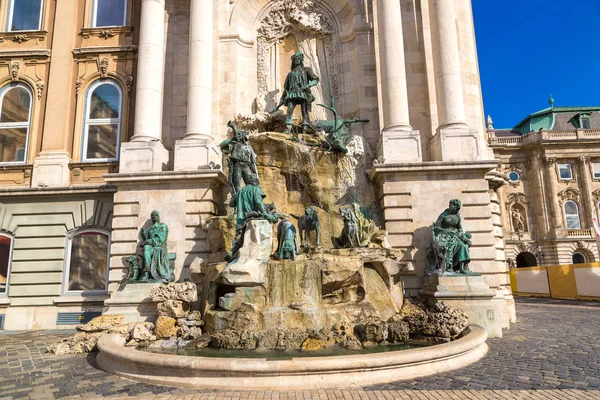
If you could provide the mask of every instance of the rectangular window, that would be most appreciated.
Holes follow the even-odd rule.
[[[598,163],[592,163],[592,167],[593,179],[600,179],[600,163],[596,162]]]
[[[67,289],[70,291],[102,291],[106,290],[106,286],[107,276],[106,276],[108,256],[108,236],[104,234],[96,232],[85,232],[73,236],[71,240],[71,245],[69,271]]]
[[[41,30],[41,23],[43,0],[12,0],[9,5],[8,14],[8,24],[7,31],[16,31]]]
[[[127,0],[95,0],[92,21],[92,27],[126,26]]]
[[[559,174],[560,179],[563,180],[572,180],[573,178],[572,169],[571,164],[558,164]]]
[[[591,129],[591,122],[590,118],[586,118],[581,118],[581,128],[584,129]]]

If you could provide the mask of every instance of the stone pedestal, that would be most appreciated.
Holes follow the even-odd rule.
[[[479,134],[477,130],[465,129],[440,129],[436,135],[432,137],[429,143],[430,153],[433,160],[440,161],[471,161],[482,160],[486,156],[481,152]]]
[[[443,302],[455,308],[463,309],[469,318],[469,322],[483,327],[488,332],[488,336],[492,338],[497,337],[502,337],[502,327],[506,325],[505,321],[508,317],[506,310],[506,303],[501,299],[495,299],[496,291],[491,289],[484,281],[483,276],[432,276],[425,278],[423,289],[423,294],[431,305],[433,305],[439,302]]]
[[[244,241],[243,246],[239,251],[238,258],[227,265],[221,274],[221,280],[223,284],[235,286],[254,286],[262,284],[265,282],[266,265],[270,259],[273,243],[272,226],[267,220],[254,220],[248,222],[244,235]]]
[[[34,162],[31,184],[32,188],[45,187],[61,187],[68,186],[70,174],[68,165],[70,161],[68,153],[62,152],[45,151],[40,153]]]
[[[211,162],[215,165],[221,165],[222,156],[218,146],[214,145],[212,138],[209,137],[205,138],[198,138],[178,140],[175,144],[174,155],[174,171],[189,171],[198,170],[202,168],[206,168]]]
[[[419,131],[384,131],[380,139],[378,147],[378,155],[384,158],[386,163],[417,162],[422,161],[421,142]]]
[[[169,160],[169,152],[160,141],[140,141],[138,142],[129,142],[121,144],[119,172],[122,173],[149,172],[158,172],[167,170]]]
[[[103,314],[123,314],[124,318],[123,323],[140,322],[148,321],[153,322],[157,319],[156,303],[152,301],[148,295],[153,288],[161,286],[161,283],[138,283],[134,284],[127,284],[123,290],[116,290],[110,293],[111,298],[104,300],[104,305]]]

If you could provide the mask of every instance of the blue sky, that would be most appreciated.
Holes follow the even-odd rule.
[[[485,112],[491,114],[496,128],[505,128],[514,126],[529,114],[547,107],[549,94],[553,95],[556,106],[579,106],[600,105],[600,0],[506,0],[502,1],[482,0],[472,0],[473,7]]]

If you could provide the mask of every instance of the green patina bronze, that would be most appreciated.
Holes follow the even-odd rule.
[[[276,223],[282,215],[273,212],[274,205],[269,206],[264,204],[264,199],[266,196],[259,185],[258,176],[255,174],[250,174],[246,182],[246,186],[239,190],[231,199],[229,205],[236,208],[236,237],[231,250],[225,257],[226,262],[234,259],[237,252],[243,245],[243,238],[246,224],[249,220],[256,219],[265,219],[272,223]]]
[[[295,260],[296,255],[299,254],[298,246],[297,241],[296,229],[292,222],[287,219],[284,219],[279,223],[277,231],[278,243],[277,255],[280,260],[287,260],[285,259]]]
[[[427,272],[429,275],[480,275],[469,270],[468,264],[470,263],[469,247],[471,246],[471,234],[464,232],[462,225],[462,219],[459,213],[461,207],[461,203],[459,199],[454,199],[449,202],[449,207],[439,216],[432,229],[433,235],[433,241],[430,247],[428,256],[431,264]]]
[[[247,186],[250,174],[258,175],[256,165],[256,154],[248,142],[248,130],[238,130],[230,120],[227,125],[233,130],[234,135],[220,143],[220,148],[224,154],[229,155],[228,162],[229,175],[228,182],[234,195],[240,190],[242,179]]]
[[[319,83],[319,78],[310,67],[304,67],[304,54],[301,52],[297,52],[291,57],[292,63],[291,70],[287,76],[284,85],[284,89],[279,104],[271,112],[275,112],[280,108],[285,105],[287,109],[286,126],[285,133],[292,133],[293,117],[293,113],[296,106],[301,105],[302,121],[302,126],[305,133],[310,126],[309,114],[312,110],[312,103],[316,100],[311,92],[311,88]]]
[[[168,228],[166,224],[160,222],[160,216],[157,210],[151,212],[151,218],[152,224],[147,228],[142,228],[140,231],[142,254],[142,265],[140,265],[138,255],[132,255],[126,260],[128,264],[128,273],[121,283],[122,288],[128,283],[149,283],[158,282],[167,283],[175,281],[174,272],[174,262],[177,254],[168,253],[166,242],[168,235]]]
[[[321,130],[325,132],[327,136],[326,137],[324,146],[326,150],[329,150],[335,152],[348,153],[347,144],[351,138],[347,126],[356,123],[368,123],[369,119],[345,119],[339,118],[337,110],[332,105],[331,107],[323,104],[317,104],[331,111],[334,116],[334,120],[318,120],[313,124],[313,128],[317,131]]]

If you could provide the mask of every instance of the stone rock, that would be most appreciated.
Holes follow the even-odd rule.
[[[350,336],[338,342],[338,346],[344,348],[344,349],[355,350],[360,350],[363,348],[360,341],[354,336]]]
[[[409,338],[410,332],[410,328],[408,323],[404,321],[400,321],[398,322],[393,322],[389,323],[388,334],[388,341],[392,343],[401,343],[406,342]]]
[[[173,318],[184,318],[188,315],[190,311],[190,307],[189,303],[179,300],[167,300],[157,305],[158,315],[161,316],[165,316]]]
[[[224,284],[236,286],[254,286],[264,283],[265,279],[265,266],[270,259],[273,243],[273,232],[271,224],[265,220],[252,220],[246,223],[246,229],[244,235],[244,246],[239,250],[237,258],[229,263],[221,273],[221,279]]]
[[[246,330],[238,330],[228,329],[223,331],[215,333],[210,339],[210,346],[217,349],[255,349],[257,346],[257,339],[255,332]]]
[[[190,332],[190,328],[188,326],[184,325],[178,325],[177,332],[177,336],[185,339],[189,336]]]
[[[252,330],[257,331],[262,329],[262,315],[254,304],[247,303],[243,303],[227,317],[228,322],[228,326],[230,329],[241,330]]]
[[[204,321],[200,320],[191,320],[188,318],[179,318],[181,319],[177,319],[177,325],[179,326],[184,325],[188,327],[200,327],[204,326]]]
[[[453,308],[443,303],[438,303],[435,307],[428,312],[428,328],[424,333],[430,336],[454,339],[458,337],[468,326],[468,318],[463,310]]]
[[[131,339],[132,325],[131,327],[129,323],[124,325],[117,325],[112,327],[108,329],[107,333],[112,334],[117,334],[124,338],[127,342]]]
[[[418,315],[423,316],[426,314],[424,306],[420,303],[415,303],[409,299],[405,299],[404,303],[399,312],[394,318],[399,321],[403,319],[408,316],[414,315]]]
[[[151,340],[152,336],[153,336],[152,331],[154,328],[154,324],[150,322],[142,322],[140,323],[134,323],[129,325],[131,330],[131,338],[139,342]]]
[[[121,314],[117,315],[103,315],[93,318],[91,321],[84,325],[78,326],[77,329],[84,332],[98,332],[105,331],[114,326],[119,325],[123,322],[124,315]]]
[[[325,341],[317,339],[308,338],[302,343],[301,348],[304,351],[314,351],[323,349],[327,348],[327,344]]]
[[[127,342],[126,342],[125,346],[128,347],[136,347],[138,346],[138,342],[136,340],[132,339]]]
[[[369,318],[361,324],[355,326],[354,330],[355,336],[363,343],[380,343],[386,341],[388,337],[389,329],[389,324],[376,318]]]
[[[201,336],[196,339],[190,341],[185,347],[185,349],[192,350],[197,350],[205,348],[209,346],[211,338],[207,336]]]
[[[71,354],[80,354],[92,352],[97,350],[96,346],[98,339],[105,333],[101,332],[79,332],[65,339],[61,342],[52,345],[47,348],[48,352],[58,355]]]
[[[176,326],[176,320],[173,318],[165,316],[159,316],[156,322],[155,333],[158,338],[169,338],[176,337],[178,330]]]
[[[169,300],[177,300],[189,303],[197,301],[198,297],[197,286],[191,282],[181,282],[179,283],[172,283],[154,288],[150,291],[149,296],[155,302],[163,302]]]
[[[192,321],[202,321],[202,317],[200,311],[194,310],[196,311],[189,312],[191,313],[187,316],[187,320]]]
[[[308,333],[305,331],[290,329],[281,329],[277,330],[265,330],[258,333],[258,347],[266,349],[277,349],[281,350],[290,349],[300,349],[302,345],[308,337]]]
[[[432,309],[422,313],[415,313],[403,318],[409,325],[411,336],[420,335],[442,338],[455,339],[468,327],[468,319],[463,310],[453,308],[443,303],[438,303]]]

